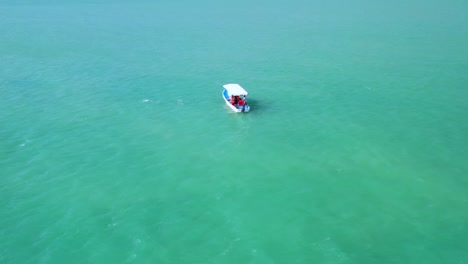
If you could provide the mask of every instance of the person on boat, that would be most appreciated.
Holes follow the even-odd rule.
[[[233,106],[235,103],[235,96],[233,95],[231,95],[230,101]]]
[[[238,106],[244,106],[244,100],[243,100],[240,98],[239,97]]]

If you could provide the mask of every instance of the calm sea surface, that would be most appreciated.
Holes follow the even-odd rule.
[[[468,26],[466,1],[267,1],[44,1],[0,1],[0,264],[44,263],[214,263],[400,263],[468,263]],[[223,83],[239,83],[249,91],[250,114],[231,113],[221,97]]]

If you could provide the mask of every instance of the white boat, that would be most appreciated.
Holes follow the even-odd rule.
[[[249,112],[250,108],[250,107],[247,103],[246,99],[248,94],[248,92],[238,84],[227,84],[223,85],[224,89],[222,94],[224,99],[226,103],[233,111],[238,112]]]

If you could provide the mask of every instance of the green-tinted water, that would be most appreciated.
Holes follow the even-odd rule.
[[[453,263],[468,263],[468,142],[468,22],[465,17],[468,6],[464,1],[375,3],[370,1],[344,2],[296,1],[256,2],[146,2],[130,3],[106,1],[99,2],[19,1],[14,4],[0,2],[0,263]],[[231,113],[220,96],[224,83],[241,83],[250,93],[251,112],[243,115]]]

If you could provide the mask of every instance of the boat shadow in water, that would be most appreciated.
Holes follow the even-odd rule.
[[[254,112],[259,111],[266,110],[271,108],[272,102],[270,102],[267,100],[259,100],[247,98],[247,103],[250,107],[250,111],[248,112]]]

